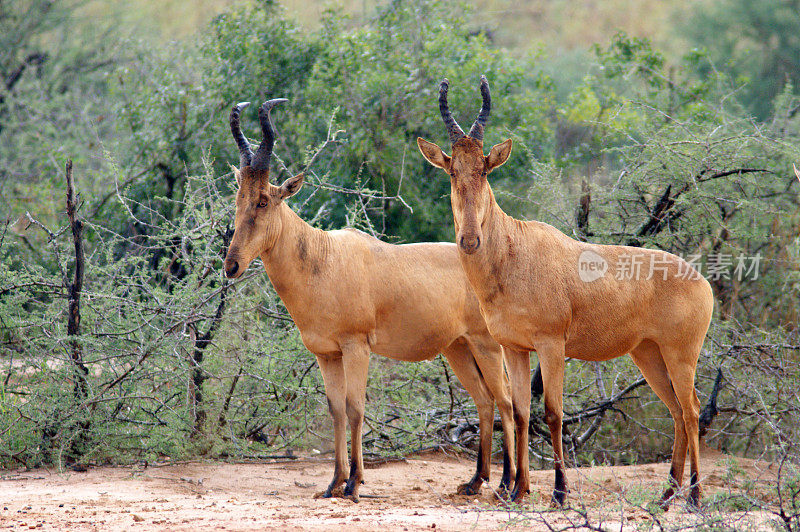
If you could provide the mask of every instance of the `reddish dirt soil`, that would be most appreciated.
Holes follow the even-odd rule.
[[[646,529],[655,524],[645,505],[657,495],[668,473],[668,464],[584,468],[568,470],[570,511],[552,510],[548,507],[553,471],[531,471],[533,489],[526,505],[511,508],[495,500],[492,490],[485,485],[480,496],[454,496],[457,485],[471,477],[473,462],[437,454],[367,468],[359,504],[345,499],[314,499],[313,494],[325,488],[333,473],[332,461],[306,458],[290,462],[241,463],[195,462],[145,467],[97,467],[86,472],[26,471],[0,471],[0,528],[57,530],[392,530],[539,529],[585,523],[585,512],[592,524],[617,529]],[[771,505],[769,486],[778,468],[761,462],[730,458],[706,449],[701,465],[705,501],[714,501],[722,493],[735,492],[746,480]],[[688,512],[684,500],[677,500],[668,513],[657,516],[662,525],[683,525],[715,515],[723,517],[735,527],[765,527],[773,518],[768,512],[726,513],[727,509],[707,502],[701,514]],[[500,468],[494,467],[492,486],[499,480]]]

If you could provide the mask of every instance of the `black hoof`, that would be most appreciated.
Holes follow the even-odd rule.
[[[516,503],[522,503],[529,492],[529,490],[520,490],[515,488],[511,493],[510,497],[510,501]]]
[[[690,509],[695,510],[699,510],[701,505],[700,504],[700,490],[698,486],[693,486],[691,489],[690,495],[688,499],[688,505]]]
[[[363,482],[363,480],[359,481],[354,478],[350,478],[347,482],[343,492],[343,497],[351,500],[354,502],[359,502],[358,492],[358,488]]]
[[[334,487],[330,486],[323,492],[315,494],[313,498],[332,498],[336,497],[338,498],[343,496],[343,490],[341,485]]]
[[[674,498],[674,493],[675,495],[674,489],[670,487],[666,489],[662,495],[658,504],[663,511],[668,511],[672,502]]]
[[[354,502],[354,503],[358,503],[359,502],[359,498],[357,493],[349,492],[345,491],[342,498],[348,499]]]
[[[495,493],[497,499],[502,500],[508,500],[511,492],[510,487],[506,485],[501,483],[498,487]]]
[[[465,495],[470,496],[479,494],[480,490],[480,484],[475,487],[473,482],[470,482],[459,485],[456,494],[461,495]]]
[[[557,508],[563,508],[565,503],[567,493],[566,491],[554,490],[552,494],[551,505]]]

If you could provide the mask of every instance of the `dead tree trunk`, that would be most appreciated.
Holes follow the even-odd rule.
[[[194,349],[191,360],[194,367],[192,374],[192,385],[194,404],[194,422],[193,433],[196,435],[202,433],[207,416],[206,407],[203,401],[203,384],[208,377],[203,368],[203,364],[206,348],[210,345],[219,324],[222,318],[226,304],[226,294],[230,285],[226,279],[220,294],[220,302],[207,332],[201,335],[195,330],[194,335],[195,339],[194,344]]]
[[[226,305],[227,292],[231,285],[225,278],[220,293],[220,301],[206,333],[200,334],[194,323],[190,324],[193,334],[194,345],[191,360],[193,367],[191,383],[194,411],[194,417],[193,436],[202,434],[207,416],[206,406],[203,401],[203,384],[208,377],[203,368],[203,363],[206,349],[211,343],[223,316]],[[233,231],[229,229],[225,232],[220,234],[223,242],[222,257],[226,255]]]
[[[82,345],[75,337],[80,333],[80,302],[85,270],[85,255],[82,234],[83,226],[82,222],[77,216],[77,195],[75,191],[72,172],[72,160],[66,162],[66,181],[67,187],[66,210],[72,232],[75,255],[74,275],[72,281],[65,280],[68,290],[68,316],[67,333],[69,337],[70,357],[73,364],[73,377],[74,381],[73,394],[77,408],[84,404],[88,396],[88,370],[83,361]],[[79,421],[76,428],[78,433],[70,448],[70,458],[77,460],[83,453],[83,445],[88,439],[88,433],[90,426],[90,420],[88,416]]]

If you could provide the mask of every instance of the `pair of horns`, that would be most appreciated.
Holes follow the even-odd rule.
[[[449,88],[449,82],[447,78],[443,79],[440,85],[439,92],[439,106],[442,117],[448,132],[451,144],[455,144],[459,140],[467,136],[477,141],[483,141],[484,129],[490,113],[491,107],[491,100],[489,87],[487,78],[481,75],[480,87],[483,103],[480,111],[468,134],[466,135],[457,123],[450,112],[447,100],[447,95]]]
[[[256,170],[268,170],[275,139],[275,133],[270,117],[270,112],[273,107],[289,100],[283,98],[278,98],[265,101],[259,109],[259,119],[262,130],[263,140],[254,155],[249,143],[241,131],[240,122],[240,112],[248,106],[250,102],[242,102],[234,106],[230,115],[230,125],[232,134],[240,152],[240,168],[249,166]],[[449,82],[446,78],[441,82],[439,92],[439,108],[452,144],[467,136],[475,140],[482,142],[486,123],[490,114],[491,106],[491,100],[488,79],[481,75],[480,88],[483,102],[479,113],[468,134],[466,135],[452,116],[447,101],[447,95],[449,88]]]
[[[278,98],[265,101],[259,109],[259,120],[262,131],[263,140],[253,155],[249,143],[241,131],[240,122],[240,112],[248,106],[250,102],[242,102],[235,105],[230,113],[230,123],[231,131],[239,149],[240,155],[240,168],[249,166],[256,170],[268,170],[275,139],[275,132],[270,117],[270,111],[274,106],[289,101],[284,98]]]

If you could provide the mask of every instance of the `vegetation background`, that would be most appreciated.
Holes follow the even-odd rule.
[[[451,107],[461,125],[471,123],[479,107],[478,78],[486,73],[492,85],[493,105],[486,144],[514,139],[513,157],[490,178],[502,207],[515,216],[548,222],[577,239],[660,248],[691,258],[710,277],[718,304],[700,364],[696,385],[705,404],[721,369],[717,416],[704,439],[725,452],[787,463],[796,519],[800,433],[798,307],[800,292],[800,183],[791,166],[799,161],[800,4],[789,0],[610,1],[482,0],[472,4],[427,0],[308,2],[18,0],[0,3],[0,465],[4,467],[126,462],[197,456],[245,458],[330,451],[330,429],[320,374],[257,261],[242,279],[230,284],[220,270],[232,223],[234,182],[229,165],[238,159],[226,122],[231,104],[281,96],[291,100],[272,115],[279,134],[272,174],[276,180],[303,169],[308,183],[291,204],[305,220],[321,228],[357,227],[393,242],[453,239],[448,182],[417,153],[415,137],[446,141],[436,102],[439,80],[451,78]],[[599,364],[568,362],[565,434],[573,463],[631,463],[666,459],[671,451],[671,418],[628,359]],[[435,447],[475,450],[476,417],[472,405],[441,359],[404,365],[373,357],[364,441],[369,455],[390,456]],[[65,207],[65,162],[72,159],[84,259],[80,258]],[[550,437],[538,418],[532,422],[534,465],[548,467]],[[68,301],[75,288],[77,263],[83,272],[79,329],[70,329]],[[260,137],[251,107],[242,122],[254,143]]]

